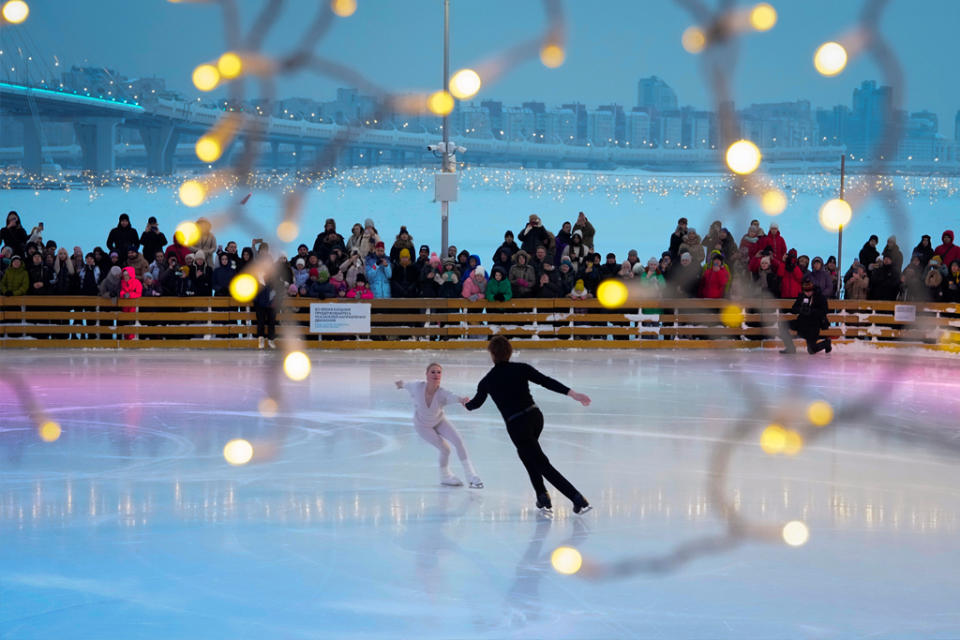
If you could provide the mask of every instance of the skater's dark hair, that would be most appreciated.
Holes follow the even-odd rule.
[[[432,362],[426,366],[425,372],[429,372],[430,368],[437,367],[442,369],[442,365],[436,362]]]
[[[502,336],[494,336],[489,342],[487,348],[493,359],[494,363],[499,363],[508,362],[512,354],[512,345],[506,337]]]

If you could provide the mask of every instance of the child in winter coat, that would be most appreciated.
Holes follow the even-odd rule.
[[[356,282],[353,288],[352,288],[347,292],[346,297],[350,299],[373,299],[374,297],[373,291],[367,287],[366,277],[362,274],[358,273],[356,277]]]
[[[584,300],[592,297],[592,296],[586,287],[582,278],[576,280],[573,288],[568,295],[572,300]]]
[[[509,301],[512,297],[512,288],[510,283],[507,279],[505,270],[501,265],[496,265],[493,270],[491,279],[486,283],[485,296],[488,301],[497,301],[502,302]]]
[[[439,286],[439,296],[446,298],[455,298],[460,296],[459,275],[456,268],[457,264],[456,260],[452,258],[443,259],[443,271],[437,274],[435,279]]]
[[[462,289],[462,296],[472,301],[476,301],[485,297],[485,290],[487,282],[485,271],[482,266],[475,266],[472,271],[470,277],[465,279]]]

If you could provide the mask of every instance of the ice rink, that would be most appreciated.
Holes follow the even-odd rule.
[[[473,413],[456,404],[446,414],[461,432],[486,486],[483,490],[439,486],[435,452],[412,430],[410,398],[392,382],[419,379],[432,359],[444,364],[444,388],[469,396],[490,364],[485,352],[310,352],[314,372],[305,382],[278,381],[275,357],[263,352],[86,352],[4,351],[0,366],[22,373],[42,406],[64,428],[58,441],[42,442],[10,386],[0,387],[0,639],[44,638],[960,638],[960,359],[839,347],[828,357],[753,351],[744,353],[519,351],[514,355],[594,398],[590,408],[538,387],[533,393],[548,422],[540,442],[555,465],[581,489],[596,509],[582,518],[554,491],[555,519],[537,517],[529,484],[492,401]],[[750,536],[714,545],[730,530],[715,496],[722,495],[738,517],[775,530],[796,519],[809,527],[809,542],[799,547]],[[804,435],[804,447],[794,456],[768,455],[759,446],[762,429],[773,420]],[[550,553],[562,544],[581,551],[585,568],[572,577],[551,568]],[[243,467],[226,464],[222,447],[234,437],[253,442],[255,459]],[[804,422],[806,405],[824,399],[836,409],[836,422],[819,430]],[[276,417],[263,417],[257,406],[267,393],[283,397]],[[455,455],[450,468],[464,477]]]

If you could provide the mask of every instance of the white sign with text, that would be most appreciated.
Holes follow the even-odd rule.
[[[367,303],[332,304],[316,303],[310,303],[310,333],[344,333],[351,334],[370,333],[371,327],[371,305]]]

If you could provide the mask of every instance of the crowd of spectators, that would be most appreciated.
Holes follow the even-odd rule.
[[[582,211],[574,222],[564,222],[556,233],[549,231],[537,215],[531,214],[516,237],[509,229],[487,264],[477,252],[451,246],[442,257],[425,245],[417,246],[404,225],[391,241],[383,239],[372,219],[353,224],[346,238],[338,232],[335,219],[329,218],[311,246],[300,244],[294,256],[273,255],[268,244],[257,238],[242,248],[235,241],[219,244],[207,219],[198,219],[199,238],[193,246],[183,246],[176,236],[171,243],[151,216],[142,232],[133,227],[127,214],[122,214],[103,245],[86,253],[77,245],[71,252],[53,240],[44,240],[42,222],[27,232],[17,212],[11,210],[0,233],[0,295],[98,295],[114,298],[149,296],[227,296],[231,279],[255,259],[275,264],[287,295],[322,299],[338,297],[361,299],[383,298],[440,297],[498,301],[529,297],[585,299],[595,296],[599,282],[612,278],[633,282],[652,297],[750,298],[765,297],[792,299],[798,295],[805,280],[810,279],[825,297],[873,300],[960,301],[960,253],[951,230],[943,231],[938,247],[924,234],[907,258],[892,235],[881,249],[878,236],[871,236],[842,277],[835,256],[810,258],[790,247],[774,221],[765,232],[755,219],[738,242],[721,221],[714,221],[703,237],[681,217],[662,254],[642,262],[634,249],[621,262],[615,254],[598,252],[594,227]]]

